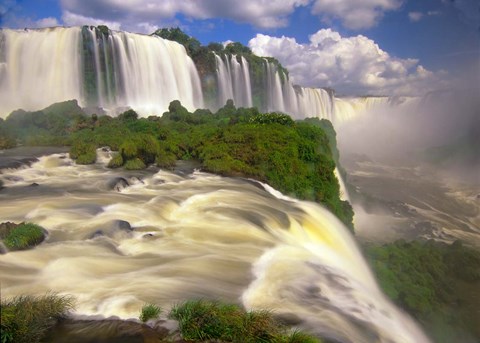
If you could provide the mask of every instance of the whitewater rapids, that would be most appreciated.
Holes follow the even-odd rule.
[[[270,309],[296,326],[341,342],[429,342],[413,321],[390,303],[381,292],[348,230],[329,212],[318,204],[290,199],[269,188],[249,180],[226,178],[199,172],[184,175],[157,169],[135,172],[108,169],[105,165],[110,153],[99,150],[97,165],[80,167],[62,153],[42,157],[30,166],[1,170],[0,178],[6,187],[0,191],[0,221],[35,222],[50,231],[47,240],[33,250],[12,252],[0,256],[2,298],[25,294],[43,294],[48,291],[74,295],[77,300],[76,315],[137,317],[141,308],[146,302],[155,303],[167,309],[175,303],[192,298],[217,299],[240,303],[249,309]]]

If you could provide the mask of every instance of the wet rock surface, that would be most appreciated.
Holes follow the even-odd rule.
[[[179,343],[186,342],[179,336],[178,332],[172,332],[168,325],[168,321],[158,321],[152,326],[131,320],[110,319],[96,320],[83,320],[67,319],[60,322],[48,332],[47,336],[44,341],[54,343],[145,343],[168,342]]]

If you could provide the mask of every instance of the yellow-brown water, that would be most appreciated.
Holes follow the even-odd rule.
[[[263,185],[247,180],[226,178],[198,172],[183,176],[154,168],[143,172],[113,171],[105,168],[109,153],[99,151],[98,163],[93,166],[77,166],[64,153],[45,156],[31,166],[18,169],[4,169],[0,175],[6,187],[0,193],[0,221],[29,221],[44,226],[49,232],[48,240],[34,249],[0,255],[0,269],[2,298],[23,294],[40,294],[50,291],[77,297],[76,315],[129,318],[137,317],[144,302],[153,302],[167,309],[176,302],[193,298],[218,299],[241,303],[248,308],[270,309],[299,326],[343,342],[428,342],[425,337],[411,320],[388,302],[381,293],[347,229],[332,215],[319,205],[290,199]],[[130,185],[123,188],[125,179]]]

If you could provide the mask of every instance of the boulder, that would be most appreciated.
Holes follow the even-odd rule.
[[[131,232],[133,232],[133,228],[131,226],[129,222],[122,220],[113,220],[104,224],[100,227],[88,238],[91,239],[98,237],[104,236],[112,238],[125,238],[130,236]]]
[[[108,189],[117,191],[121,191],[121,190],[126,188],[130,186],[129,182],[124,178],[120,177],[116,177],[116,178],[110,180],[107,184]]]

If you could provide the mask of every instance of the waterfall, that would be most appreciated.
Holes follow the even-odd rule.
[[[303,119],[309,117],[325,118],[333,121],[335,119],[334,104],[334,100],[329,92],[320,88],[308,88],[293,85],[288,76],[279,71],[276,65],[265,59],[267,99],[266,111],[276,111],[285,112],[297,119]]]
[[[46,107],[56,102],[73,99],[77,99],[83,106],[83,82],[81,46],[81,28],[61,28],[34,30],[0,30],[0,117],[4,117],[14,110],[21,108],[27,110],[38,110]]]
[[[5,117],[14,109],[38,110],[57,102],[73,99],[78,99],[80,106],[99,106],[110,112],[120,107],[131,107],[144,116],[155,114],[160,115],[167,109],[170,102],[177,99],[190,110],[203,107],[203,99],[199,77],[195,66],[182,45],[159,37],[113,31],[101,32],[96,27],[83,27],[38,29],[32,30],[1,30],[0,35],[1,48],[0,59],[0,116]]]
[[[389,97],[359,97],[357,98],[335,98],[334,104],[335,122],[338,123],[348,121],[370,110],[382,108],[390,105]]]
[[[217,100],[218,107],[222,107],[228,99],[232,99],[237,107],[252,107],[252,94],[249,67],[248,63],[242,55],[239,62],[236,55],[222,55],[223,57],[214,54],[217,66],[218,99]]]

